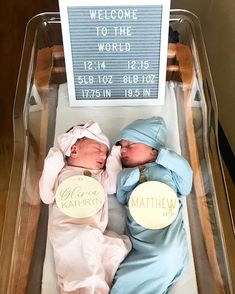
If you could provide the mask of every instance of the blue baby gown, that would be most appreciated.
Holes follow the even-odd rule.
[[[170,186],[177,194],[179,201],[179,211],[177,216],[173,223],[166,227],[161,229],[147,229],[136,223],[129,211],[128,201],[133,190],[139,183],[140,171],[138,167],[130,168],[124,168],[120,173],[118,179],[117,198],[119,202],[125,205],[127,215],[126,234],[130,237],[133,247],[130,253],[122,263],[116,273],[112,289],[110,293],[115,294],[158,294],[167,293],[169,288],[181,275],[188,261],[188,255],[187,238],[184,226],[183,214],[182,197],[190,193],[192,185],[192,171],[190,166],[185,159],[173,151],[165,148],[160,148],[156,162],[145,164],[144,175],[149,181],[160,181]]]

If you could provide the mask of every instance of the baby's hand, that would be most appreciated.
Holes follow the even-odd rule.
[[[126,191],[130,191],[133,187],[134,186],[138,183],[140,175],[140,172],[138,167],[133,167],[135,168],[126,168],[122,171],[121,178],[121,183],[122,185]]]
[[[46,158],[45,159],[44,164],[44,168],[47,172],[58,175],[60,171],[61,171],[65,164],[63,155],[61,151],[58,148],[54,147],[50,149]]]
[[[114,145],[111,150],[111,154],[121,157],[121,152],[120,154],[121,146],[120,145],[116,146],[117,145]]]
[[[39,181],[39,188],[40,196],[43,202],[47,204],[53,203],[55,198],[54,191],[54,185],[57,177],[60,172],[64,166],[64,158],[62,152],[58,149],[54,147],[49,150],[49,151],[47,156],[44,161],[44,166],[43,170],[42,175]]]

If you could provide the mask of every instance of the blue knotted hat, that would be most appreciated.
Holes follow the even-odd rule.
[[[134,121],[121,130],[117,137],[115,141],[116,145],[119,141],[124,140],[130,141],[136,143],[143,143],[153,148],[158,150],[162,147],[165,147],[166,141],[166,133],[167,131],[165,123],[162,117],[151,117],[153,118],[143,119],[138,119]]]

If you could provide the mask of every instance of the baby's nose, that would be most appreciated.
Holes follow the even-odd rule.
[[[120,153],[121,151],[121,155],[127,151],[127,148],[126,147],[122,147]]]
[[[100,155],[101,158],[105,159],[107,156],[107,154],[103,152],[101,152]]]

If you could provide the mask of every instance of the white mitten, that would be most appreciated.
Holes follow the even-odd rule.
[[[53,203],[55,198],[54,191],[54,186],[58,175],[64,166],[65,165],[64,158],[64,157],[61,151],[57,148],[53,147],[49,151],[47,156],[44,161],[44,166],[43,170],[42,175],[39,181],[39,191],[41,199],[44,203],[48,204]]]

